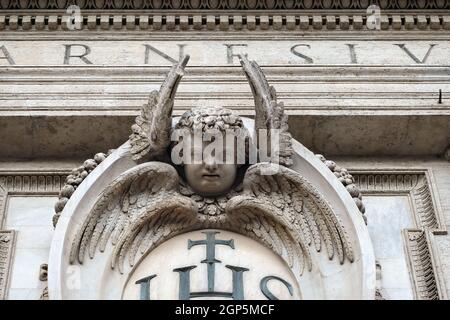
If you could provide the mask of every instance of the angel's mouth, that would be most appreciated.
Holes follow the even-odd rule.
[[[205,179],[210,180],[215,180],[220,178],[220,175],[218,174],[204,174],[201,176]]]

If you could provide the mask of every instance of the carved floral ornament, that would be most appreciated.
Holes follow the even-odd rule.
[[[189,57],[185,57],[171,69],[159,91],[153,91],[133,126],[129,142],[106,157],[102,154],[97,155],[100,161],[90,160],[67,177],[68,188],[64,187],[56,207],[56,231],[51,250],[49,268],[49,298],[72,298],[77,294],[69,290],[64,282],[64,268],[79,266],[82,273],[91,270],[103,270],[108,275],[97,278],[127,279],[158,247],[182,234],[198,230],[222,230],[235,233],[254,240],[281,258],[298,283],[309,282],[303,286],[312,288],[321,275],[328,274],[322,281],[343,282],[340,278],[347,272],[355,275],[355,282],[343,284],[343,293],[329,293],[323,284],[319,284],[321,293],[314,294],[316,298],[335,298],[339,297],[374,298],[374,257],[368,233],[358,208],[365,210],[352,176],[321,156],[317,157],[291,138],[282,103],[277,101],[275,88],[269,86],[260,66],[244,57],[240,58],[254,97],[255,107],[254,134],[249,134],[249,121],[224,108],[198,107],[187,112],[178,119],[172,118],[175,93]],[[171,136],[178,128],[189,134],[182,139],[184,144],[199,131],[204,134],[213,129],[222,134],[229,130],[248,133],[245,137],[245,163],[216,163],[215,159],[205,158],[199,163],[175,163],[172,151],[176,149]],[[265,162],[260,154],[251,162],[250,145],[261,152],[264,143],[270,144],[270,160]],[[83,292],[97,298],[118,298],[107,294]],[[261,130],[270,133],[265,142],[256,134]],[[278,148],[274,149],[273,138],[276,132],[279,140]],[[300,157],[298,149],[306,153],[307,161]],[[327,186],[314,181],[314,176],[326,182]],[[241,276],[245,268],[241,269],[231,269]],[[90,173],[85,168],[91,163],[93,167]],[[272,276],[261,282],[263,288]],[[126,280],[117,280],[123,287]],[[219,232],[204,231],[208,235]],[[302,297],[308,297],[307,288]],[[182,158],[188,153],[183,149]],[[274,297],[266,292],[265,297]],[[235,298],[244,296],[236,293]]]

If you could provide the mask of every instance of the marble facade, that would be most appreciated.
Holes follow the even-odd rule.
[[[362,194],[368,222],[367,226],[375,255],[378,299],[447,299],[450,294],[450,237],[447,233],[450,223],[450,165],[448,155],[450,143],[449,75],[448,70],[450,47],[450,16],[447,8],[430,7],[412,8],[381,7],[381,30],[367,30],[365,9],[355,13],[344,8],[325,8],[326,14],[299,7],[290,11],[279,11],[273,8],[228,13],[217,9],[187,13],[181,9],[159,8],[152,13],[130,14],[124,8],[99,13],[81,7],[84,27],[80,30],[66,30],[62,13],[44,13],[34,9],[20,11],[4,8],[0,6],[0,233],[0,299],[40,299],[48,284],[47,277],[40,276],[49,262],[50,248],[55,232],[52,224],[53,208],[66,176],[94,154],[117,148],[127,141],[132,123],[151,90],[158,88],[172,62],[179,59],[180,52],[191,54],[190,67],[179,88],[173,114],[177,115],[194,106],[224,105],[244,116],[253,116],[251,93],[235,54],[245,53],[260,64],[285,107],[293,137],[312,152],[323,155],[351,171]],[[125,297],[137,298],[137,286],[127,290]],[[281,287],[273,289],[280,295],[287,292]]]

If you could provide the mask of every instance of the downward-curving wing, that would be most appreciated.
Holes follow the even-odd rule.
[[[133,160],[138,160],[149,154],[155,159],[164,154],[171,141],[170,140],[172,114],[175,94],[180,80],[184,74],[184,69],[190,57],[187,55],[177,64],[173,66],[166,78],[159,91],[152,91],[147,104],[142,107],[141,113],[136,119],[131,128],[133,133],[130,135],[131,151]]]
[[[300,275],[306,265],[311,270],[312,264],[309,246],[313,246],[319,253],[325,245],[329,260],[337,256],[342,265],[346,258],[353,263],[354,258],[353,251],[347,235],[340,221],[324,198],[309,182],[296,172],[283,166],[266,163],[260,163],[252,166],[247,170],[244,180],[244,187],[243,194],[236,196],[229,201],[226,208],[230,224],[236,226],[250,236],[261,241],[285,259],[291,268],[298,262]],[[279,173],[272,175],[261,175],[266,170]]]
[[[142,254],[151,249],[163,241],[176,235],[182,230],[188,229],[196,220],[197,206],[193,200],[180,194],[178,190],[179,184],[179,178],[175,168],[168,164],[159,162],[148,162],[132,168],[121,175],[110,184],[99,197],[78,233],[73,243],[70,256],[70,263],[77,261],[83,263],[86,253],[93,259],[97,248],[103,253],[110,238],[114,248],[112,260],[112,268],[118,263],[121,273],[123,270],[123,264],[127,253],[131,267],[134,263],[139,250]]]

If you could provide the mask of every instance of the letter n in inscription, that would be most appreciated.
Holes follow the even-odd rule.
[[[173,64],[178,62],[177,61],[177,60],[158,49],[150,45],[146,44],[144,44],[145,50],[145,57],[144,64],[149,64],[149,60],[150,52],[151,51]],[[184,49],[186,45],[184,44],[177,44],[177,45],[179,49],[179,61],[183,60],[184,54]]]
[[[65,46],[64,63],[66,65],[70,65],[70,59],[73,58],[78,58],[82,60],[85,64],[92,64],[92,62],[85,57],[89,54],[90,54],[91,50],[89,46],[81,44],[71,44],[67,45],[63,45]],[[80,47],[84,48],[84,52],[81,54],[73,54],[72,51],[72,47]]]

